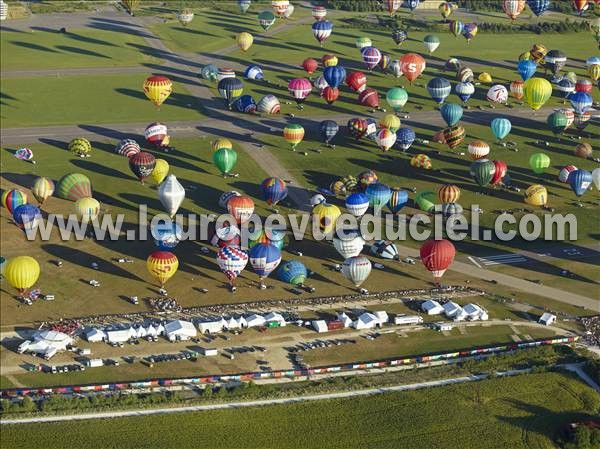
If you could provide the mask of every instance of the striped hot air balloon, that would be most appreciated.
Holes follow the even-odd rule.
[[[380,51],[374,47],[370,46],[362,49],[361,53],[363,61],[369,70],[371,70],[378,65],[381,59],[382,55]]]
[[[81,198],[75,202],[74,206],[76,214],[80,221],[87,222],[95,220],[98,216],[100,212],[100,203],[96,199],[92,198]]]
[[[442,204],[451,203],[456,203],[460,198],[461,191],[459,187],[455,185],[449,184],[445,184],[438,189],[438,197]]]
[[[321,47],[323,46],[323,42],[331,35],[333,28],[333,23],[327,20],[323,20],[321,21],[317,21],[313,23],[312,28],[313,34],[316,40],[320,43]]]
[[[372,269],[372,265],[369,259],[364,256],[356,256],[346,259],[342,265],[342,274],[356,287],[360,287],[366,280],[370,274]]]
[[[154,169],[156,164],[156,160],[154,156],[150,153],[146,152],[141,152],[134,155],[129,158],[129,165],[130,169],[137,178],[143,183],[146,178],[151,175]]]
[[[173,253],[166,251],[154,251],[147,259],[147,270],[153,277],[156,280],[160,283],[161,288],[163,288],[165,284],[177,271],[179,264],[178,258]]]
[[[18,207],[22,205],[27,204],[27,194],[19,189],[14,189],[3,192],[1,199],[2,204],[8,211],[12,215],[13,211]]]
[[[577,167],[571,164],[564,166],[560,171],[558,176],[558,180],[563,183],[567,183],[569,178],[570,174],[578,169]]]
[[[468,145],[468,149],[469,155],[472,160],[477,160],[487,158],[490,152],[490,148],[488,144],[481,140],[475,140]]]
[[[354,216],[359,217],[365,214],[368,209],[369,205],[369,197],[365,194],[361,192],[356,192],[351,194],[347,197],[345,201],[346,209]]]
[[[513,21],[519,16],[525,7],[525,0],[504,0],[502,4],[503,10],[508,17]]]
[[[520,80],[516,80],[510,83],[510,92],[512,96],[518,100],[519,100],[523,99],[524,95],[524,82]]]
[[[295,151],[296,147],[301,143],[304,138],[305,132],[304,128],[299,124],[289,124],[285,126],[283,132],[283,136],[286,141],[290,144],[292,151]]]
[[[465,129],[461,126],[453,126],[444,129],[443,132],[444,138],[447,145],[451,150],[459,146],[464,140],[465,134]]]
[[[72,201],[76,201],[81,198],[92,197],[92,186],[88,177],[82,174],[76,173],[65,174],[57,183],[56,188],[57,197],[64,199],[67,199]]]
[[[314,6],[312,9],[312,17],[317,21],[319,21],[324,20],[327,14],[327,9],[323,6],[318,5],[320,6]]]
[[[387,206],[392,213],[397,213],[401,210],[403,206],[407,204],[408,200],[408,192],[399,188],[395,187],[391,189],[391,193],[389,201],[388,200]]]
[[[376,135],[376,142],[382,151],[387,152],[395,143],[397,138],[396,133],[389,129],[383,127]]]
[[[115,153],[130,158],[137,154],[141,151],[139,144],[135,140],[131,139],[124,139],[119,141],[115,148]]]
[[[271,94],[267,94],[258,102],[257,107],[257,111],[268,114],[276,114],[280,113],[281,108],[280,103],[278,99],[275,95]]]
[[[549,99],[552,93],[552,86],[548,80],[536,77],[532,77],[524,83],[523,91],[524,93],[524,100],[534,111],[540,109]]]
[[[143,85],[143,91],[147,98],[157,107],[158,107],[169,97],[172,92],[172,83],[170,79],[164,76],[156,75],[146,79]]]
[[[55,188],[55,184],[51,179],[44,177],[39,177],[35,179],[35,180],[31,188],[31,191],[33,195],[38,202],[39,206],[43,205],[46,200],[53,195]]]
[[[305,100],[311,92],[312,88],[310,81],[304,78],[295,78],[290,80],[288,84],[288,90],[297,104],[300,109],[301,105]]]

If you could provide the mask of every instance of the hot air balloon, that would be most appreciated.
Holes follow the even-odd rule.
[[[406,104],[408,99],[408,95],[405,89],[397,87],[389,89],[386,95],[386,100],[390,107],[396,112],[400,112],[405,104]]]
[[[264,80],[264,73],[261,67],[257,65],[253,64],[252,64],[248,66],[244,72],[244,77],[245,77],[250,80],[253,80],[260,81]]]
[[[439,5],[438,9],[444,20],[447,20],[448,16],[453,12],[453,7],[452,3],[448,2],[444,2]]]
[[[561,112],[556,111],[552,113],[547,117],[547,123],[549,127],[553,134],[558,135],[564,132],[567,127],[568,122],[568,118],[565,114]]]
[[[524,82],[520,80],[516,80],[510,83],[510,92],[515,99],[520,100],[524,97]]]
[[[587,69],[588,74],[592,81],[597,82],[600,78],[600,62],[588,66]]]
[[[391,189],[391,193],[390,198],[387,204],[388,209],[395,214],[401,210],[403,206],[407,204],[408,200],[408,192],[396,187]]]
[[[361,192],[357,192],[351,194],[346,198],[345,203],[346,208],[350,214],[356,217],[360,217],[364,215],[368,209],[369,205],[369,197],[365,194]]]
[[[156,159],[155,166],[151,174],[152,179],[158,184],[162,183],[168,174],[170,167],[167,161],[163,159]]]
[[[582,130],[587,126],[590,119],[591,119],[591,115],[589,111],[587,111],[581,114],[575,114],[574,116],[574,120],[573,122],[576,128],[581,131]]]
[[[257,111],[268,114],[276,114],[280,113],[280,103],[277,97],[271,94],[267,94],[258,102],[257,107]]]
[[[339,130],[339,125],[335,121],[331,120],[325,120],[320,123],[320,133],[326,144],[329,145],[331,140],[336,136]]]
[[[358,140],[364,136],[367,130],[368,123],[364,119],[358,118],[353,118],[348,121],[347,126],[350,134],[357,140]]]
[[[411,83],[420,76],[426,67],[426,63],[423,57],[417,54],[413,53],[407,53],[400,59],[402,71],[403,75],[407,78],[407,80]]]
[[[279,265],[281,261],[281,253],[278,247],[274,245],[266,243],[259,243],[250,248],[249,257],[250,263],[254,271],[259,277],[260,283],[262,287],[263,280],[271,274]],[[219,262],[219,263],[221,267],[221,262]]]
[[[502,7],[506,15],[513,21],[519,16],[525,7],[525,0],[503,0]]]
[[[592,157],[592,147],[589,143],[585,142],[585,143],[578,144],[575,149],[575,155],[580,158],[587,159]]]
[[[374,242],[371,246],[370,251],[373,255],[380,257],[384,259],[395,260],[399,260],[400,258],[397,248],[394,243],[387,240],[379,240]]]
[[[457,72],[457,80],[462,83],[472,83],[474,80],[474,75],[473,70],[469,67],[461,67]]]
[[[400,124],[401,124],[400,120],[396,115],[392,114],[386,114],[379,122],[379,126],[382,128],[388,129],[394,133],[400,128]]]
[[[88,139],[80,137],[81,138],[76,138],[70,141],[68,145],[68,150],[75,155],[80,157],[84,157],[88,156],[91,152],[92,148],[91,144]]]
[[[151,153],[145,152],[141,152],[134,155],[129,158],[129,165],[131,170],[136,177],[143,183],[144,179],[150,176],[155,167],[156,161],[155,157]]]
[[[457,37],[462,34],[464,29],[464,26],[463,22],[457,20],[453,20],[449,22],[449,28],[452,34],[456,37]]]
[[[287,197],[288,191],[286,184],[282,179],[274,177],[264,179],[260,186],[261,193],[263,198],[269,205],[273,206]]]
[[[467,43],[469,43],[471,39],[475,37],[477,35],[478,29],[477,24],[473,23],[467,23],[466,25],[465,23],[462,32],[463,37],[467,40]]]
[[[80,221],[85,222],[89,222],[94,220],[98,217],[100,210],[100,203],[96,199],[92,198],[81,198],[75,202],[74,208],[77,216]]]
[[[529,53],[530,59],[531,59],[536,63],[541,63],[546,55],[548,51],[546,47],[544,45],[538,44],[534,44],[530,50]]]
[[[396,29],[392,31],[392,38],[396,44],[396,45],[400,45],[408,38],[407,31],[403,30]]]
[[[3,271],[3,277],[8,283],[12,287],[18,290],[20,294],[25,294],[27,290],[33,286],[38,280],[40,273],[40,267],[37,261],[33,258],[29,256],[16,256],[7,261]]]
[[[382,151],[387,152],[395,143],[397,138],[396,133],[391,130],[386,128],[382,128],[376,135],[376,142]]]
[[[531,156],[529,160],[529,165],[533,172],[537,174],[542,174],[550,165],[550,157],[544,153],[536,153]]]
[[[578,79],[575,85],[575,92],[582,92],[590,94],[592,92],[593,88],[593,84],[590,80],[584,79]]]
[[[369,200],[369,204],[373,207],[376,213],[379,213],[383,207],[387,204],[391,196],[391,189],[386,185],[379,182],[374,182],[366,186],[365,193]]]
[[[528,204],[535,206],[545,206],[547,202],[548,196],[547,190],[543,185],[536,184],[527,188],[524,195],[524,201]]]
[[[178,21],[184,26],[186,26],[193,21],[194,15],[193,11],[192,11],[188,9],[184,9],[178,13],[177,16]]]
[[[385,0],[382,6],[386,9],[390,16],[393,16],[402,4],[402,0]]]
[[[227,223],[227,224],[218,229],[216,229],[214,234],[211,239],[211,244],[220,248],[231,246],[239,248],[241,244],[241,233],[238,227],[232,224]]]
[[[366,37],[360,37],[356,39],[355,44],[358,49],[362,51],[364,48],[372,46],[372,42],[370,38]]]
[[[303,61],[302,65],[303,69],[307,72],[308,75],[312,75],[318,68],[318,63],[315,59],[309,58],[308,58]]]
[[[232,102],[232,107],[239,112],[244,113],[256,113],[257,109],[257,105],[255,101],[251,95],[242,95]]]
[[[468,149],[469,155],[472,160],[477,160],[487,158],[488,154],[489,156],[490,149],[489,145],[485,142],[480,140],[475,140],[468,145]]]
[[[132,16],[134,16],[134,12],[139,8],[140,0],[122,0],[122,2],[126,9],[128,13]]]
[[[367,79],[364,73],[356,71],[349,73],[346,79],[346,84],[353,90],[360,93],[366,88]]]
[[[139,144],[135,140],[129,139],[124,139],[119,141],[115,148],[115,153],[130,158],[134,155],[139,153],[141,150]]]
[[[332,67],[337,66],[339,61],[337,57],[335,55],[331,54],[326,54],[322,56],[321,60],[323,67],[327,68],[328,67]]]
[[[525,82],[523,90],[525,102],[534,110],[540,109],[549,99],[552,93],[552,86],[548,80],[541,78],[533,77]]]
[[[291,146],[292,151],[295,151],[296,147],[301,143],[304,137],[305,133],[304,129],[301,125],[297,124],[289,124],[284,127],[283,133],[283,137]]]
[[[459,122],[462,117],[463,113],[463,108],[457,104],[448,103],[440,106],[440,112],[444,120],[448,126],[454,126]]]
[[[495,169],[492,179],[490,182],[492,185],[496,185],[500,183],[503,179],[507,173],[508,168],[505,162],[501,161],[492,161],[494,165]]]
[[[377,48],[370,46],[371,47],[366,47],[361,50],[361,53],[363,61],[369,70],[371,70],[378,65],[382,57],[381,52]]]
[[[378,177],[376,172],[372,170],[369,169],[362,172],[358,175],[358,184],[359,182],[360,189],[364,191],[370,184],[375,183],[378,181]]]
[[[200,76],[204,79],[211,81],[216,81],[218,78],[218,68],[212,64],[208,64],[208,65],[203,66],[202,70],[201,68]]]
[[[527,81],[529,79],[534,75],[537,69],[537,66],[535,62],[531,60],[520,60],[517,69],[523,81]]]
[[[593,179],[592,174],[588,170],[578,169],[571,173],[568,178],[568,181],[574,193],[579,197],[583,195],[587,191],[591,184]]]
[[[64,175],[58,182],[56,186],[56,191],[58,198],[67,199],[72,201],[76,201],[81,198],[86,197],[92,197],[92,188],[90,180],[85,175],[77,173],[69,173],[71,174]]]
[[[420,168],[428,170],[432,168],[432,164],[431,160],[427,155],[423,154],[418,154],[414,156],[413,156],[410,161],[410,165],[413,167]]]
[[[446,143],[449,148],[453,149],[459,146],[464,140],[465,135],[465,131],[463,127],[458,125],[456,126],[448,127],[443,130],[443,135]]]
[[[328,86],[323,89],[321,93],[321,97],[330,105],[334,103],[338,98],[340,94],[340,92],[338,88],[330,87],[332,86]]]
[[[492,103],[498,103],[502,104],[507,102],[508,98],[508,90],[502,85],[493,85],[488,91],[486,95],[487,100]]]
[[[323,6],[314,6],[312,9],[312,15],[315,20],[320,21],[326,18],[327,12],[326,8]]]
[[[185,190],[181,184],[173,174],[167,176],[165,180],[159,185],[158,192],[159,200],[170,217],[173,217],[177,212],[182,203],[185,198]]]
[[[234,191],[228,191],[230,192],[225,192],[220,195],[218,202],[219,206],[224,209],[227,209],[227,204],[229,200],[230,199],[235,196],[241,196],[240,192]]]
[[[286,10],[289,8],[290,4],[289,0],[272,0],[272,7],[275,14],[280,17],[284,17],[285,15]]]
[[[375,109],[379,109],[379,95],[376,90],[369,88],[364,89],[359,95],[358,100],[360,104],[366,107]]]
[[[418,207],[423,211],[428,213],[433,211],[435,206],[436,197],[436,193],[431,190],[423,190],[418,192],[415,196],[414,200]]]
[[[243,84],[241,80],[237,78],[225,78],[220,80],[218,84],[218,90],[220,95],[225,99],[229,109],[231,109],[233,101],[237,98],[241,96],[243,92]]]
[[[438,189],[438,197],[442,204],[451,203],[456,203],[460,198],[460,194],[461,192],[459,187],[455,185],[449,184],[445,184]]]
[[[396,134],[396,141],[399,147],[404,151],[409,149],[413,143],[416,137],[415,133],[412,129],[407,127],[403,127],[398,130]]]
[[[592,180],[597,190],[600,190],[600,168],[597,168],[592,171]]]
[[[14,189],[3,192],[1,199],[2,204],[9,212],[12,216],[14,210],[18,207],[22,205],[27,204],[27,194],[19,189]]]
[[[361,252],[366,242],[363,238],[359,230],[344,230],[344,231],[335,233],[333,239],[333,246],[344,259],[358,256]],[[341,236],[337,234],[342,234]]]
[[[153,122],[147,126],[144,132],[144,136],[147,142],[159,148],[163,147],[168,146],[169,142],[168,130],[166,125],[157,122]],[[122,154],[119,150],[117,153]],[[138,153],[139,151],[139,145],[138,147]]]
[[[321,203],[314,207],[312,211],[313,217],[313,222],[318,222],[320,231],[325,234],[329,234],[335,231],[336,222],[341,213],[340,209],[336,206],[331,204],[325,203]]]
[[[567,60],[566,55],[562,51],[558,50],[550,50],[546,55],[544,60],[544,64],[545,68],[551,71],[555,79],[557,78],[560,72],[565,65]]]
[[[385,72],[386,70],[389,66],[391,61],[391,57],[387,54],[383,54],[383,52],[380,60],[378,64],[378,66],[382,72]]]
[[[570,164],[563,167],[560,171],[558,176],[558,180],[563,183],[567,183],[569,179],[570,174],[579,169],[575,166]]]
[[[308,271],[304,265],[298,261],[293,260],[283,263],[279,268],[277,274],[279,279],[283,282],[288,283],[294,286],[302,286],[306,280],[308,276]]]
[[[38,202],[39,207],[44,203],[46,199],[53,195],[55,189],[55,185],[53,181],[48,178],[43,177],[39,177],[35,179],[35,180],[31,188],[31,191],[34,197]],[[20,204],[26,204],[26,199]],[[4,205],[4,198],[2,202]]]
[[[429,93],[433,100],[440,104],[444,102],[445,98],[447,98],[451,91],[451,84],[446,78],[437,77],[430,80],[427,85],[427,89]]]
[[[570,103],[576,114],[582,114],[586,112],[593,104],[593,100],[590,94],[583,92],[577,92],[569,96]]]
[[[42,220],[42,215],[40,209],[36,206],[29,204],[22,204],[15,208],[12,212],[13,220],[15,224],[26,232],[32,231],[36,229],[39,225]]]
[[[491,161],[487,159],[481,159],[473,162],[470,167],[470,173],[471,175],[479,186],[484,187],[490,183],[494,175],[495,171],[495,164]]]
[[[497,117],[491,121],[490,126],[493,133],[497,140],[503,140],[510,132],[512,126],[510,120],[506,118]]]
[[[217,82],[219,82],[224,79],[229,78],[236,78],[236,74],[234,70],[230,68],[220,68],[218,69],[217,78]]]
[[[426,35],[424,38],[423,42],[429,54],[431,54],[438,48],[440,44],[440,40],[438,36],[434,35]]]
[[[370,274],[372,267],[371,263],[368,258],[361,256],[347,258],[342,265],[342,274],[357,288],[364,283]]]
[[[333,23],[324,19],[323,21],[318,21],[313,23],[312,28],[313,34],[316,40],[320,43],[321,47],[323,46],[323,42],[331,35],[333,28]]]
[[[172,91],[172,83],[170,79],[164,76],[156,75],[146,79],[143,85],[143,91],[147,98],[158,108],[170,95]]]
[[[237,35],[236,41],[239,48],[244,52],[245,52],[252,46],[253,42],[253,35],[247,32],[242,32]]]
[[[420,247],[420,254],[421,260],[426,269],[433,274],[435,283],[439,284],[443,275],[452,263],[456,253],[454,245],[450,241],[441,239],[443,240],[428,240]]]
[[[243,224],[247,222],[250,218],[254,212],[254,203],[252,199],[247,196],[241,195],[231,197],[227,203],[228,213],[235,218],[238,223]]]
[[[366,118],[368,119],[365,119],[367,123],[367,127],[365,135],[367,138],[375,142],[376,142],[376,135],[379,130],[379,129],[377,125],[377,121],[371,118]]]
[[[154,243],[160,251],[169,251],[177,246],[181,239],[183,234],[182,228],[174,222],[167,223],[165,222],[159,222],[151,227],[151,234],[154,240]]]
[[[418,6],[420,2],[420,0],[406,0],[405,2],[405,6],[409,8],[411,12],[414,12]]]
[[[588,1],[589,0],[573,0],[573,7],[577,13],[581,16],[584,14],[585,10],[587,10],[589,6]]]
[[[475,91],[475,88],[473,84],[468,82],[459,82],[455,87],[455,91],[458,97],[465,103],[468,101]]]
[[[305,101],[306,98],[310,93],[312,89],[310,82],[304,78],[295,78],[290,80],[288,84],[288,89],[293,98],[296,102],[299,108],[301,108],[301,104]]]
[[[263,11],[258,14],[258,18],[260,26],[262,27],[264,31],[268,31],[271,26],[272,26],[276,19],[275,15],[270,11]]]
[[[179,266],[179,262],[177,258],[173,253],[166,251],[157,251],[152,253],[151,253],[147,260],[146,266],[148,271],[160,284],[161,288],[164,288],[165,283],[175,274]]]
[[[543,14],[549,9],[550,5],[550,1],[548,0],[527,0],[527,3],[530,8],[535,15],[539,17]]]

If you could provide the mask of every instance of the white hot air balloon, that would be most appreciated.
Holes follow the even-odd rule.
[[[333,245],[340,255],[345,259],[352,257],[358,256],[366,243],[359,230],[346,230],[341,237],[336,233],[333,239]]]
[[[286,18],[290,18],[292,15],[294,11],[294,5],[290,3],[285,11],[284,10],[283,17]]]
[[[368,277],[371,271],[372,267],[370,260],[364,256],[354,256],[356,257],[351,257],[345,260],[342,266],[342,273],[346,278],[352,282],[355,287],[359,287]]]
[[[593,183],[596,188],[596,189],[600,191],[600,168],[597,168],[592,171],[592,179]]]
[[[185,197],[185,190],[174,175],[171,174],[161,183],[158,189],[159,197],[161,203],[170,217],[174,216],[181,205]]]
[[[384,240],[381,240],[374,242],[370,249],[372,254],[378,256],[382,258],[387,259],[399,260],[400,256],[399,257],[398,251],[396,245],[392,242]]]

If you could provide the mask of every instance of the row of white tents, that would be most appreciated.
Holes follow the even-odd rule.
[[[429,315],[436,315],[443,314],[454,321],[474,321],[478,320],[485,321],[489,319],[488,312],[479,305],[471,303],[462,306],[452,301],[441,304],[437,301],[433,300],[427,300],[422,303],[421,307],[422,311]]]

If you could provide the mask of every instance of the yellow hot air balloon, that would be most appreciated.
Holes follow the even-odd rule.
[[[176,273],[179,263],[177,258],[173,253],[166,251],[158,251],[151,253],[147,260],[147,268],[149,272],[160,284],[162,289],[167,281]]]
[[[599,78],[600,80],[600,64],[592,64],[590,65],[589,65],[587,70],[590,77],[592,81],[598,81]]]
[[[233,149],[233,145],[232,143],[229,139],[225,138],[219,138],[212,142],[212,149],[213,151],[217,151],[222,148]]]
[[[40,267],[37,261],[33,258],[29,256],[18,256],[9,260],[4,268],[3,276],[12,287],[17,289],[22,294],[24,293],[37,282],[40,274]]]
[[[146,79],[143,85],[143,89],[146,96],[150,101],[158,107],[167,99],[172,92],[172,83],[170,79],[164,76],[156,75],[157,76],[152,76]]]
[[[237,39],[237,43],[241,50],[245,52],[246,51],[252,46],[253,42],[253,37],[250,33],[246,32],[242,32],[238,34]]]
[[[480,82],[487,83],[491,83],[493,80],[490,74],[486,72],[483,72],[478,75],[478,79]]]
[[[170,167],[167,161],[163,159],[156,159],[155,166],[151,174],[152,179],[158,184],[162,183],[162,182],[168,174]]]
[[[534,110],[540,109],[548,100],[551,96],[552,92],[552,86],[550,82],[545,79],[537,77],[532,77],[525,82],[523,89],[525,102]]]
[[[537,184],[529,186],[526,191],[524,201],[528,204],[535,206],[542,206],[546,205],[548,196],[547,190],[544,186]]]
[[[85,222],[93,221],[97,218],[100,211],[100,203],[96,199],[89,197],[84,197],[86,198],[81,198],[74,203],[75,211],[80,221]]]
[[[43,177],[39,177],[35,179],[35,180],[30,190],[40,206],[44,203],[46,199],[53,195],[55,189],[55,185],[53,181],[47,178]]]
[[[335,231],[335,227],[336,221],[341,214],[340,210],[337,206],[330,204],[326,203],[322,203],[313,208],[313,220],[318,220],[319,228],[323,233],[328,234]]]
[[[394,114],[387,114],[380,120],[379,125],[380,127],[389,129],[391,132],[396,133],[399,128],[400,128],[401,124],[399,117]]]

